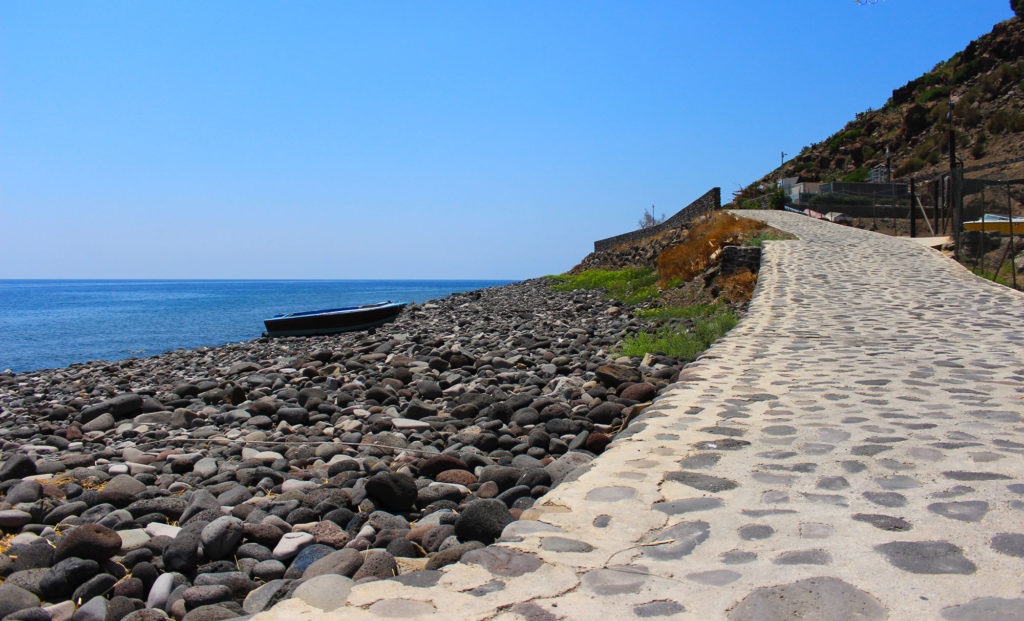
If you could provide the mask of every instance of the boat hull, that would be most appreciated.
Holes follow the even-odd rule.
[[[983,226],[981,222],[975,221],[973,222],[965,222],[963,225],[964,230],[973,231],[983,231],[987,233],[997,232],[1001,234],[1006,235],[1010,233],[1010,221],[986,221]],[[1020,221],[1015,218],[1012,225],[1014,235],[1024,235],[1024,221]]]
[[[264,321],[268,337],[320,335],[362,330],[382,325],[394,319],[406,305],[404,304],[387,304],[368,307],[304,312],[268,319]]]

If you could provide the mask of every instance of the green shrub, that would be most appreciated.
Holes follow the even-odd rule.
[[[859,168],[843,177],[841,181],[846,182],[866,182],[870,177],[870,171],[866,168]]]
[[[913,158],[926,159],[930,153],[934,152],[939,149],[944,140],[942,136],[937,134],[932,134],[914,149],[913,154]]]
[[[983,131],[978,134],[971,152],[973,158],[978,159],[985,155],[988,138],[987,134]]]
[[[647,353],[659,353],[690,361],[736,325],[738,318],[731,310],[721,307],[714,313],[694,319],[692,327],[685,329],[666,327],[654,332],[641,332],[626,338],[621,344],[620,355],[641,357]]]
[[[932,71],[917,79],[917,83],[922,86],[929,87],[938,84],[943,84],[946,82],[945,61],[936,64]]]
[[[1024,113],[1015,110],[1009,112],[1007,127],[1011,132],[1019,132],[1024,131]]]
[[[1000,109],[993,114],[986,123],[985,127],[988,132],[992,134],[1001,134],[1009,129],[1012,120],[1010,112],[1005,109]]]
[[[773,233],[765,233],[751,238],[744,241],[742,245],[746,246],[763,247],[764,241],[784,240],[788,237]]]
[[[852,140],[864,134],[862,129],[856,129],[838,133],[835,135],[827,142],[827,146],[830,151],[834,152],[844,143]]]
[[[972,108],[967,108],[960,118],[961,118],[963,125],[969,128],[975,127],[980,123],[982,116],[980,112],[977,108],[971,107]]]
[[[999,74],[996,72],[992,72],[983,76],[980,80],[980,85],[985,92],[991,94],[998,94],[1001,84],[1001,80]]]
[[[934,105],[928,110],[927,117],[930,127],[940,123],[944,123],[947,117],[949,109],[947,104],[945,102],[941,102]]]
[[[917,102],[922,105],[934,100],[943,98],[947,96],[949,92],[948,87],[939,86],[927,89],[917,96]]]
[[[954,84],[960,84],[977,75],[980,69],[980,60],[977,58],[969,62],[959,66],[953,74],[953,80]]]
[[[656,284],[658,277],[654,271],[648,268],[630,268],[622,270],[589,270],[576,275],[563,274],[548,277],[560,283],[552,285],[552,289],[564,291],[580,289],[596,289],[606,291],[610,297],[620,302],[631,304],[636,304],[656,298],[660,294]]]
[[[918,171],[925,167],[925,161],[916,157],[912,157],[899,167],[893,173],[895,177],[903,177]]]
[[[999,65],[993,72],[994,76],[997,78],[999,86],[1007,85],[1018,80],[1020,76],[1020,73],[1017,64],[1004,63]]]
[[[728,310],[721,304],[716,302],[714,303],[702,303],[685,306],[669,306],[646,309],[639,309],[633,314],[637,317],[652,320],[679,319],[686,319],[711,316]]]

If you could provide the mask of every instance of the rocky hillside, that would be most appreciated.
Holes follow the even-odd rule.
[[[805,147],[799,155],[736,194],[738,199],[747,199],[761,194],[781,177],[799,177],[801,181],[867,181],[871,168],[886,164],[886,148],[890,151],[893,177],[899,179],[928,177],[948,168],[949,101],[952,88],[952,120],[956,143],[956,154],[963,162],[968,173],[977,178],[1024,178],[1024,19],[1014,18],[996,25],[990,33],[979,38],[949,59],[938,63],[932,70],[894,90],[891,98],[878,110],[868,109],[826,140]]]

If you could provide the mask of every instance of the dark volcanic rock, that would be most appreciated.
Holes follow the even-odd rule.
[[[46,604],[63,602],[77,591],[84,599],[77,618],[217,618],[256,612],[289,595],[296,579],[324,572],[369,579],[391,576],[397,557],[430,556],[431,567],[440,567],[495,539],[512,518],[555,485],[577,476],[611,439],[609,428],[678,373],[677,361],[656,357],[642,372],[605,354],[635,320],[629,307],[606,313],[613,304],[597,291],[551,291],[548,281],[538,279],[408,306],[394,322],[373,330],[320,337],[267,339],[169,352],[151,357],[0,376],[0,409],[8,442],[0,459],[0,489],[19,506],[3,513],[5,533],[39,532],[43,523],[64,534],[14,546],[0,560],[10,590],[26,585],[45,594]],[[175,536],[127,534],[130,530],[173,524],[182,528]],[[67,478],[58,485],[19,480],[39,472]],[[20,454],[16,446],[46,446],[49,450]],[[134,550],[121,557],[119,531]]]
[[[588,412],[587,417],[593,422],[599,424],[610,424],[617,418],[621,416],[622,409],[619,405],[608,402],[602,402],[597,405]]]
[[[483,468],[479,476],[479,482],[483,483],[494,482],[498,487],[500,491],[504,491],[516,485],[517,482],[523,473],[522,469],[511,467],[494,465]]]
[[[388,578],[393,576],[397,567],[395,559],[391,554],[384,550],[379,550],[375,549],[367,552],[362,564],[352,577],[355,581],[370,576],[378,578]]]
[[[483,543],[490,543],[497,539],[506,525],[513,519],[506,505],[501,500],[487,499],[472,501],[461,514],[455,525],[455,534],[462,541],[479,541]]]
[[[6,460],[0,470],[0,481],[3,481],[22,478],[36,474],[37,470],[35,462],[27,455],[16,453]]]
[[[109,503],[117,507],[123,507],[127,506],[134,501],[137,496],[146,489],[146,486],[135,478],[129,475],[118,475],[109,480],[97,496],[100,503]]]
[[[651,384],[643,382],[633,384],[621,391],[620,396],[625,399],[640,402],[651,401],[657,394],[657,388]]]
[[[450,470],[469,470],[467,464],[460,459],[449,455],[440,454],[429,458],[423,461],[419,467],[419,475],[425,477],[433,479],[442,472]]]
[[[616,387],[625,382],[640,382],[642,378],[640,373],[637,369],[617,364],[608,364],[598,368],[595,372],[597,380],[603,384],[612,388]]]
[[[243,522],[239,519],[231,516],[222,516],[212,521],[203,528],[200,534],[200,538],[205,555],[210,559],[219,559],[229,557],[241,540],[244,534]]]
[[[38,597],[32,593],[17,586],[4,583],[0,585],[0,619],[21,610],[37,607],[41,604]]]
[[[386,510],[393,512],[402,512],[410,510],[413,506],[417,497],[417,489],[414,481],[410,476],[391,472],[380,472],[367,480],[366,489],[368,495],[381,503]]]
[[[162,553],[162,557],[165,568],[170,571],[186,574],[191,572],[195,568],[198,558],[198,551],[201,541],[199,528],[192,527],[182,529]]]
[[[432,556],[424,569],[431,570],[435,570],[450,564],[457,562],[468,552],[478,549],[483,548],[484,544],[479,541],[471,541],[466,543],[450,547]]]
[[[77,601],[86,601],[95,597],[104,595],[114,587],[118,580],[115,576],[105,573],[101,573],[91,578],[76,589],[72,595],[72,600]]]
[[[85,524],[72,529],[58,545],[55,555],[55,560],[59,561],[71,557],[101,561],[107,560],[120,550],[122,543],[121,537],[114,531],[109,528],[95,524]]]
[[[122,394],[92,406],[83,409],[80,414],[80,418],[83,423],[87,423],[95,419],[104,414],[109,414],[116,420],[126,418],[136,414],[141,413],[144,401],[142,396],[135,394]]]
[[[41,593],[48,601],[58,601],[66,598],[79,586],[98,572],[100,564],[95,560],[73,557],[62,560],[49,569],[39,582]]]
[[[159,513],[171,520],[178,520],[186,507],[186,502],[181,498],[174,496],[165,496],[161,497],[137,500],[128,505],[126,509],[134,517],[138,517],[150,513]]]

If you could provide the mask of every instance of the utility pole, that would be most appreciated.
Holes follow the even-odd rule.
[[[784,183],[784,173],[783,168],[785,160],[786,154],[782,151],[780,151],[780,159],[779,178],[777,184],[777,190],[779,194],[784,194],[785,190]],[[785,201],[783,198],[783,205]]]
[[[910,220],[909,225],[911,238],[916,237],[916,216],[915,212],[916,200],[915,182],[912,177],[910,180]]]
[[[948,139],[950,182],[950,208],[955,244],[955,257],[959,262],[960,256],[960,251],[962,220],[962,206],[959,200],[959,185],[957,177],[957,165],[955,149],[955,132],[953,122],[953,84],[951,73],[947,115],[948,127]]]
[[[1009,180],[1006,182],[1007,208],[1009,223],[1010,238],[1008,248],[1011,259],[1010,270],[1011,272],[1013,288],[1017,289],[1016,267],[1013,260],[1015,247],[1014,224],[1012,209],[1012,204]],[[984,223],[984,210],[981,218]]]
[[[953,88],[951,84],[949,93],[947,118],[948,124],[948,137],[949,159],[949,163],[951,174],[956,168],[955,139],[955,134],[952,117],[953,109],[953,104],[952,100],[953,92]]]

